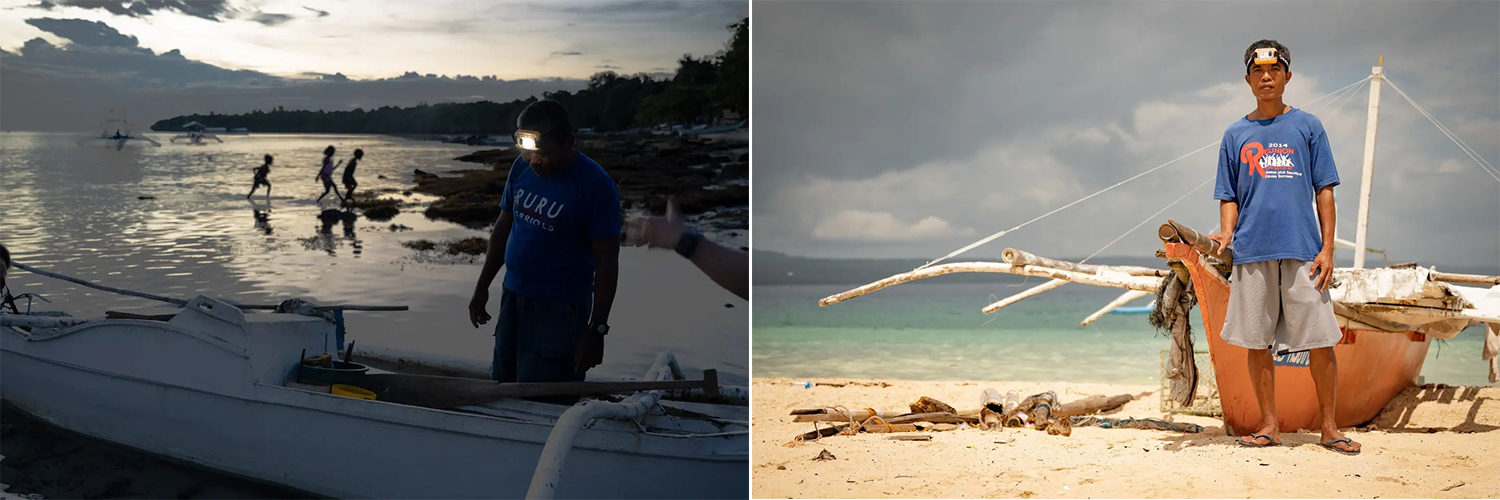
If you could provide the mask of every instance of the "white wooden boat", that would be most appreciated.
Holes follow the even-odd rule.
[[[84,320],[57,313],[0,316],[0,390],[0,394],[18,409],[59,427],[185,462],[318,495],[345,498],[501,498],[527,495],[600,498],[748,497],[748,406],[658,401],[659,393],[638,393],[620,403],[587,400],[571,408],[514,399],[449,411],[338,396],[289,386],[300,364],[301,353],[336,352],[335,325],[323,317],[284,313],[247,314],[230,304],[200,295],[167,320],[123,319]],[[666,353],[649,374],[657,379],[679,370]]]

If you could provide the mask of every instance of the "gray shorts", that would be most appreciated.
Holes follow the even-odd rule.
[[[1313,280],[1309,275],[1314,265],[1308,261],[1284,259],[1234,265],[1231,281],[1231,289],[1227,315],[1221,337],[1228,343],[1249,349],[1275,348],[1278,354],[1328,347],[1338,344],[1342,337],[1329,293],[1318,291]]]

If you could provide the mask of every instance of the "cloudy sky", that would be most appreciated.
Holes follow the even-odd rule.
[[[188,112],[236,112],[274,107],[328,109],[488,99],[503,101],[551,90],[578,89],[590,74],[609,69],[623,74],[672,72],[682,54],[707,55],[722,49],[731,34],[725,26],[749,15],[747,1],[631,1],[515,2],[459,0],[387,1],[317,0],[0,0],[0,127],[13,130],[71,130],[90,127],[108,109],[130,102],[132,121],[146,122]]]
[[[1187,198],[1101,254],[1147,256],[1160,247],[1153,228],[1170,217],[1206,232],[1217,225],[1217,202],[1210,197],[1219,141],[1226,126],[1254,108],[1241,57],[1248,44],[1265,37],[1287,45],[1293,60],[1287,103],[1316,113],[1328,130],[1343,184],[1337,190],[1340,238],[1354,240],[1369,85],[1305,106],[1316,98],[1365,78],[1382,53],[1391,80],[1493,165],[1500,157],[1500,2],[1171,3],[997,2],[756,3],[754,35],[754,247],[807,256],[935,258],[1200,148],[1214,147],[980,247],[964,257],[994,259],[1008,245],[1055,257],[1085,257],[1183,195]],[[1392,260],[1500,269],[1500,184],[1386,84],[1383,90],[1369,246],[1388,249]]]

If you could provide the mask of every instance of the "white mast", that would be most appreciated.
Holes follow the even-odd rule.
[[[1364,153],[1360,202],[1355,249],[1354,268],[1364,268],[1367,240],[1368,221],[1373,177],[1373,166],[1378,123],[1378,115],[1381,87],[1383,79],[1383,55],[1379,57],[1376,67],[1372,67],[1371,86],[1367,116],[1367,132]]]

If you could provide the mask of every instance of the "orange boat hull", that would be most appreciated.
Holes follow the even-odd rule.
[[[1334,422],[1340,427],[1356,426],[1372,420],[1396,394],[1416,383],[1431,341],[1421,333],[1342,328],[1344,339],[1334,348],[1338,371]],[[1220,336],[1227,311],[1229,292],[1228,283],[1205,265],[1197,251],[1187,244],[1166,243],[1168,257],[1180,259],[1190,272],[1205,327],[1226,425],[1226,431],[1234,435],[1245,435],[1261,428],[1261,413],[1249,377],[1247,349],[1226,343]],[[1301,429],[1321,429],[1322,416],[1317,403],[1317,396],[1305,353],[1278,357],[1275,369],[1275,405],[1282,432],[1294,432]]]

